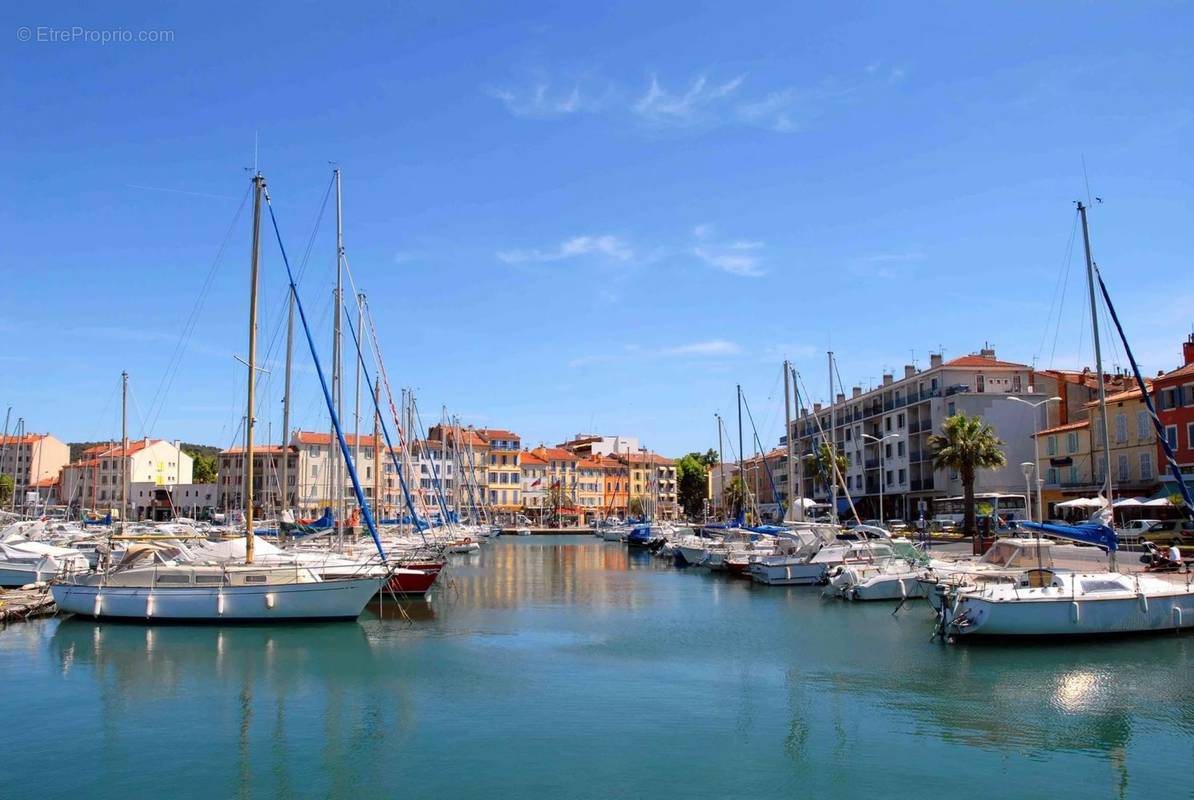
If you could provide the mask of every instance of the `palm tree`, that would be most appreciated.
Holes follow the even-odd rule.
[[[813,453],[804,455],[805,473],[828,488],[836,481],[833,451],[828,442],[821,442]],[[836,474],[843,474],[847,468],[847,461],[844,455],[839,453],[836,457]]]
[[[728,483],[723,491],[723,507],[729,509],[731,515],[735,518],[742,514],[746,506],[748,495],[747,488],[743,480],[739,477],[735,477]]]
[[[979,417],[958,414],[949,417],[943,422],[941,435],[934,434],[929,437],[928,447],[933,454],[934,469],[949,469],[957,472],[963,485],[964,507],[963,534],[976,535],[974,486],[977,469],[996,469],[1006,465],[1006,459],[1002,448],[1004,444],[996,435],[993,429]]]

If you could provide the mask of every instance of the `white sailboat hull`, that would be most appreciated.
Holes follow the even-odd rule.
[[[955,621],[949,630],[958,635],[1031,636],[1066,635],[1102,635],[1174,630],[1194,627],[1194,593],[1183,591],[1165,595],[1106,598],[1075,597],[1069,596],[1018,602],[997,601],[975,595],[963,596],[949,613],[949,619]]]
[[[0,567],[0,587],[19,587],[27,584],[48,581],[56,575],[54,568],[37,565],[25,565],[7,564]]]
[[[376,577],[263,586],[189,587],[167,588],[80,585],[65,583],[51,585],[51,593],[60,611],[95,618],[119,618],[145,620],[211,622],[245,621],[260,622],[307,619],[312,620],[348,620],[357,618],[381,584]]]

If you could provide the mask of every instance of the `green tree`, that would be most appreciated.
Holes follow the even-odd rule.
[[[725,487],[723,493],[723,506],[729,510],[731,516],[735,518],[744,513],[749,495],[746,485],[741,477],[734,477]]]
[[[0,504],[11,502],[12,494],[14,487],[14,481],[11,475],[4,474],[0,474]]]
[[[193,460],[193,483],[213,483],[217,481],[218,467],[217,456],[200,453],[196,451],[188,451],[184,449],[184,452],[191,456]]]
[[[933,455],[934,468],[940,470],[949,469],[957,472],[963,485],[964,509],[963,533],[973,535],[977,534],[974,487],[977,469],[996,469],[1006,465],[1006,458],[1002,449],[1004,444],[996,435],[993,429],[979,417],[962,414],[957,414],[947,418],[942,425],[942,433],[930,435],[928,445]]]
[[[720,459],[717,452],[711,448],[706,451],[705,454],[699,457],[703,464],[708,468],[715,466],[720,462]]]
[[[703,510],[705,501],[708,496],[708,469],[705,459],[708,454],[702,455],[693,451],[676,461],[678,500],[685,512],[691,517],[697,517]]]
[[[813,453],[805,455],[804,460],[805,475],[814,479],[827,487],[831,486],[836,480],[833,450],[828,442],[821,442]],[[843,474],[847,468],[847,461],[844,455],[839,453],[836,457],[837,474]]]

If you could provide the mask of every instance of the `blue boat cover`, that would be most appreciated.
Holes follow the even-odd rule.
[[[1018,521],[1019,527],[1090,544],[1095,545],[1109,552],[1118,551],[1118,538],[1114,529],[1104,524],[1093,522],[1088,522],[1070,526],[1024,521]]]

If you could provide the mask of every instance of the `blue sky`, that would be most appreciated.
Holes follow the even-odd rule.
[[[0,264],[5,310],[0,316],[0,405],[69,440],[119,434],[118,372],[131,372],[134,433],[230,445],[243,412],[244,373],[232,355],[245,352],[249,211],[236,212],[247,189],[255,142],[293,259],[313,244],[301,291],[326,352],[335,259],[333,215],[314,224],[336,160],[344,172],[345,245],[359,287],[369,295],[393,387],[414,385],[427,418],[444,405],[467,421],[517,430],[531,446],[584,430],[630,433],[669,455],[716,445],[713,412],[733,415],[734,385],[741,382],[765,441],[775,441],[782,417],[781,359],[793,358],[815,400],[826,396],[824,351],[835,350],[845,382],[867,384],[942,345],[950,358],[992,343],[1002,358],[1067,368],[1091,361],[1078,241],[1070,252],[1074,200],[1094,194],[1106,200],[1092,215],[1094,249],[1146,371],[1174,367],[1194,315],[1191,267],[1194,10],[1180,3],[929,4],[631,3],[596,4],[399,4],[375,10],[301,3],[253,10],[242,5],[9,3],[0,11],[5,109]],[[38,27],[173,31],[172,43],[37,42]],[[286,297],[277,248],[266,241],[261,306],[263,351],[276,336]],[[294,424],[326,427],[308,357],[301,353]],[[281,369],[264,378],[259,437],[280,431]],[[176,361],[171,357],[201,294],[203,319]]]

